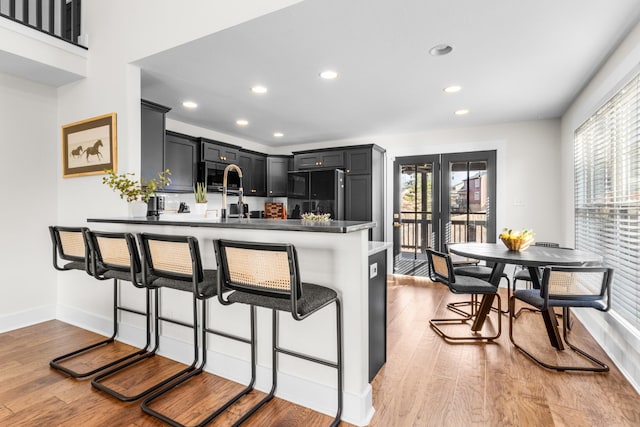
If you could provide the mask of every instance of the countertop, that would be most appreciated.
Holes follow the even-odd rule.
[[[333,220],[326,222],[315,222],[299,220],[265,219],[250,218],[246,219],[231,218],[224,220],[217,218],[208,218],[200,217],[190,214],[176,214],[162,215],[157,219],[141,217],[88,218],[86,222],[101,223],[116,223],[150,225],[161,225],[218,228],[234,228],[268,230],[314,232],[337,233],[348,233],[375,227],[375,222],[357,221],[347,221]]]
[[[392,243],[388,242],[378,241],[369,241],[368,244],[368,255],[370,256],[387,249],[392,247]]]

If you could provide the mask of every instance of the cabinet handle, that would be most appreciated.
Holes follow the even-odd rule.
[[[346,173],[349,173],[351,171],[348,169],[347,168]]]
[[[272,190],[268,192],[271,194],[274,192]]]

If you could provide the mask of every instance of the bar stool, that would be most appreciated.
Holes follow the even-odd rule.
[[[215,291],[215,271],[203,271],[197,248],[197,239],[190,237],[143,234],[138,235],[139,242],[142,255],[142,263],[141,285],[155,290],[154,307],[154,319],[155,347],[141,358],[116,367],[97,376],[92,381],[92,386],[122,401],[128,402],[137,400],[175,381],[177,385],[185,374],[201,371],[202,366],[197,366],[200,359],[198,343],[197,312],[197,302],[196,291],[206,293]],[[164,321],[193,329],[193,361],[189,366],[136,394],[124,394],[102,383],[107,379],[126,372],[131,367],[139,364],[157,354],[160,342],[159,321]],[[190,292],[193,296],[192,308],[193,312],[193,322],[189,323],[163,316],[160,311],[160,290],[165,287]]]
[[[343,400],[342,321],[341,303],[337,294],[332,288],[301,282],[296,251],[293,245],[287,244],[254,243],[225,240],[213,240],[219,276],[218,285],[218,298],[221,304],[227,305],[239,303],[272,309],[272,386],[269,393],[238,420],[234,425],[239,425],[245,421],[261,407],[274,397],[277,385],[277,375],[278,355],[281,353],[337,369],[337,413],[331,425],[336,427],[340,422]],[[279,332],[278,321],[278,311],[290,312],[295,320],[300,321],[334,302],[336,307],[337,362],[329,361],[280,347],[278,341]],[[234,291],[225,297],[222,293],[228,290]]]
[[[162,388],[154,387],[155,393],[146,398],[141,405],[143,411],[173,426],[183,425],[169,416],[150,407],[151,403],[202,372],[207,362],[207,334],[210,333],[230,339],[250,344],[251,352],[251,380],[245,388],[214,411],[197,425],[202,426],[210,422],[240,398],[253,390],[255,379],[255,307],[250,307],[250,320],[251,324],[250,339],[237,336],[213,329],[208,325],[207,300],[218,293],[216,270],[203,270],[197,238],[189,236],[175,236],[143,233],[138,235],[146,273],[154,277],[152,285],[159,293],[162,288],[169,288],[189,292],[193,294],[193,323],[189,324],[163,316],[156,306],[156,332],[159,320],[194,328],[194,360],[191,366],[182,371],[184,375],[174,382],[164,381],[160,386],[167,385]],[[201,300],[201,349],[198,345],[197,300]]]
[[[99,280],[106,280],[113,279],[113,334],[108,338],[58,357],[50,361],[50,366],[74,378],[83,378],[91,376],[98,372],[144,354],[150,346],[149,323],[149,296],[147,292],[147,311],[143,312],[135,310],[119,305],[119,280],[130,281],[135,284],[135,275],[141,272],[139,256],[133,235],[122,233],[103,233],[93,232],[85,227],[67,227],[51,226],[49,229],[53,244],[53,267],[60,271],[83,270]],[[79,372],[63,365],[62,363],[93,350],[115,342],[119,327],[118,316],[118,311],[126,311],[147,317],[147,339],[145,347],[122,357],[85,372]],[[58,257],[70,262],[61,267],[57,263]]]

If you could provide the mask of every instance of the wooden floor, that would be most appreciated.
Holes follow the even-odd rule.
[[[612,368],[609,374],[587,374],[550,372],[535,365],[511,345],[508,338],[507,318],[503,315],[503,334],[495,344],[447,344],[427,325],[431,317],[449,317],[451,313],[445,309],[446,302],[456,299],[445,287],[423,278],[393,276],[388,283],[388,361],[372,383],[375,412],[371,425],[380,427],[397,426],[640,426],[640,397],[577,321],[571,333],[574,341],[608,362]],[[158,426],[164,424],[140,412],[139,403],[122,403],[92,388],[89,380],[74,380],[48,368],[48,361],[55,356],[94,340],[97,335],[58,321],[51,321],[0,335],[0,426]],[[183,398],[158,400],[153,407],[165,409],[186,424],[194,424],[216,401],[241,388],[237,385],[205,372],[178,390],[195,400],[195,404]],[[332,418],[276,398],[244,425],[251,426],[326,426]],[[549,346],[541,318],[535,314],[524,314],[519,320],[517,332],[521,343],[539,349],[549,362],[559,357]],[[112,386],[133,389],[156,375],[181,368],[177,363],[158,357],[150,367],[114,382]],[[248,400],[226,412],[210,425],[229,426],[252,401],[263,395],[255,391]],[[128,346],[118,345],[114,349],[81,362],[88,365],[126,350]],[[561,354],[561,358],[584,364],[581,359],[569,354]]]

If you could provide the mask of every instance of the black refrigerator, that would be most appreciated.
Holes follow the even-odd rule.
[[[302,214],[310,212],[317,214],[329,213],[331,219],[338,220],[344,220],[345,215],[344,198],[344,171],[337,169],[331,170],[297,171],[289,172],[288,177],[288,190],[287,215],[289,219],[300,219]]]

